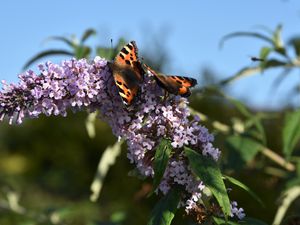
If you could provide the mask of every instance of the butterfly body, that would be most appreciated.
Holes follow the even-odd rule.
[[[140,83],[143,81],[144,71],[138,58],[138,48],[133,40],[126,45],[122,48],[118,55],[115,57],[114,62],[109,64],[111,70],[120,95],[124,104],[130,106],[133,101],[139,90]]]
[[[184,97],[186,97],[190,96],[191,92],[190,92],[189,88],[194,86],[197,84],[197,80],[189,77],[173,75],[168,76],[164,74],[156,72],[151,68],[148,65],[144,64],[145,69],[149,71],[154,77],[158,85],[163,88],[168,92],[175,95],[180,95]]]

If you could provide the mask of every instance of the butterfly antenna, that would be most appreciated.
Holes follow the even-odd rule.
[[[109,58],[113,59],[114,55],[113,43],[113,39],[112,38],[110,39],[111,45],[111,52],[110,50],[111,54],[111,57]]]

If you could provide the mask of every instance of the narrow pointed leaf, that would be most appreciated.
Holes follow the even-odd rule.
[[[179,203],[180,199],[180,189],[176,188],[173,188],[157,203],[152,212],[151,215],[148,225],[170,225],[174,217],[177,210],[177,207]]]
[[[274,44],[274,48],[276,52],[284,56],[286,56],[286,48],[285,50],[281,35],[282,29],[282,25],[278,25],[273,35],[273,38],[272,39]]]
[[[69,56],[73,56],[75,55],[71,52],[64,50],[46,50],[48,51],[44,51],[38,54],[33,57],[27,62],[26,63],[23,67],[23,71],[24,70],[30,66],[32,64],[38,60],[42,59],[42,58],[56,55],[57,56],[65,55]]]
[[[231,97],[226,97],[227,100],[231,102],[240,113],[246,117],[250,117],[254,116],[252,114],[242,102],[236,99],[230,98]]]
[[[224,36],[221,40],[219,46],[222,47],[227,40],[235,37],[243,37],[241,36],[248,37],[252,37],[260,39],[265,41],[271,44],[273,44],[273,40],[267,36],[264,35],[256,32],[235,32]]]
[[[86,30],[81,39],[81,43],[84,43],[90,36],[95,35],[96,35],[96,31],[93,29],[90,29]]]
[[[287,63],[286,62],[275,59],[271,59],[266,61],[264,66],[266,67],[264,68],[282,67],[285,66]]]
[[[214,224],[219,225],[239,225],[241,224],[237,222],[229,221],[224,220],[224,218],[214,217],[213,216],[213,220]]]
[[[262,47],[260,51],[260,53],[259,58],[263,60],[263,61],[260,62],[260,66],[262,70],[265,68],[266,68],[266,60],[268,56],[272,51],[272,48],[268,47]]]
[[[232,136],[231,136],[226,139],[226,143],[227,147],[228,147],[236,152],[240,153],[240,154],[242,158],[245,162],[248,162],[254,158],[257,153],[261,150],[262,146],[261,144],[250,138],[241,136],[234,135]]]
[[[282,29],[282,25],[278,25],[273,35],[272,41],[273,39],[274,46],[276,49],[281,48],[283,48],[283,43],[281,35]]]
[[[64,42],[66,44],[73,49],[75,49],[77,45],[75,42],[65,37],[59,36],[54,36],[47,38],[45,41],[55,40]]]
[[[284,122],[283,133],[282,137],[283,139],[283,151],[284,155],[288,158],[292,153],[294,148],[299,141],[300,137],[300,128],[299,130],[300,124],[300,110],[296,110],[298,111],[291,112],[286,114]]]
[[[290,39],[288,43],[290,45],[294,48],[295,53],[299,58],[300,54],[300,37],[295,37],[291,39]]]
[[[228,176],[225,175],[224,177],[230,182],[235,185],[241,188],[247,192],[259,203],[264,207],[264,205],[260,198],[248,187],[244,184],[236,179],[232,177]]]
[[[268,224],[260,220],[253,218],[249,217],[245,217],[241,222],[241,224],[246,225],[268,225]]]
[[[153,190],[154,192],[160,183],[162,179],[170,157],[172,149],[171,145],[169,140],[163,139],[162,140],[158,146],[157,146],[154,158],[153,166],[154,168],[154,175],[153,186]]]
[[[272,50],[272,48],[268,47],[262,47],[260,51],[260,58],[265,60],[271,52]]]
[[[262,71],[260,67],[258,66],[256,67],[245,67],[239,71],[234,75],[229,77],[230,78],[227,78],[220,82],[220,85],[226,85],[241,78],[252,75],[256,74]]]
[[[255,135],[249,135],[254,138],[260,141],[264,144],[266,144],[266,137],[265,130],[261,122],[260,114],[256,114],[245,121],[245,126],[247,130],[247,134],[249,133]],[[251,131],[250,129],[251,127]]]
[[[221,171],[220,171],[216,162],[208,156],[204,156],[185,146],[185,153],[189,161],[190,166],[192,170],[204,183],[210,190],[218,202],[226,218],[230,215],[231,212],[230,203],[225,185],[223,181]]]
[[[213,217],[213,220],[216,225],[268,225],[264,222],[250,217],[245,217],[245,218],[237,222],[229,221],[225,221],[223,218]]]

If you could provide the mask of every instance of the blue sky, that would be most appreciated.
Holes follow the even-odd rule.
[[[0,80],[4,79],[10,82],[16,82],[22,67],[27,60],[38,52],[54,47],[62,47],[56,42],[45,42],[46,37],[58,35],[81,35],[86,28],[95,28],[98,32],[98,36],[94,38],[94,43],[110,46],[110,39],[117,39],[121,36],[125,36],[129,40],[135,40],[141,50],[151,49],[151,38],[160,39],[171,56],[171,64],[164,72],[171,74],[181,74],[198,78],[202,75],[199,72],[201,68],[208,66],[223,78],[230,76],[243,67],[252,65],[249,56],[258,54],[259,50],[265,43],[247,38],[233,39],[227,42],[221,51],[218,47],[219,40],[226,34],[236,31],[257,31],[254,26],[261,25],[274,29],[279,23],[283,24],[283,39],[286,40],[290,37],[300,33],[300,0],[274,0],[270,1],[252,0],[203,1],[197,0],[178,1],[164,0],[140,1],[136,0],[122,1],[106,1],[94,0],[78,1],[62,0],[41,1],[33,0],[21,1],[11,0],[0,3],[0,26],[1,30],[0,41],[2,56],[0,62]],[[300,81],[299,74],[295,73],[280,86],[278,92],[274,93],[270,92],[271,83],[279,72],[278,70],[273,70],[262,75],[258,75],[238,81],[229,87],[230,94],[240,99],[247,100],[248,104],[259,108],[278,107],[282,105],[287,91],[294,83]]]

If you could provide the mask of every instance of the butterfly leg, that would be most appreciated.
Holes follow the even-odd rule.
[[[164,89],[164,94],[163,101],[165,102],[168,98],[169,96],[169,92],[165,90]]]

